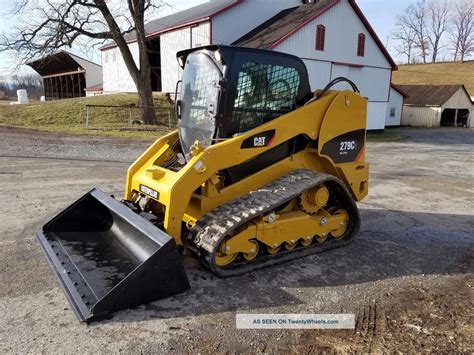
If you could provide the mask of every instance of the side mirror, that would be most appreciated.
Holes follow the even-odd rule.
[[[177,100],[175,104],[175,113],[178,119],[181,119],[182,113],[182,100]]]

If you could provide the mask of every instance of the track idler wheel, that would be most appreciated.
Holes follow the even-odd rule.
[[[218,251],[215,256],[215,261],[216,265],[221,266],[226,266],[232,263],[236,258],[238,254],[238,253],[227,254],[226,246],[225,243],[222,243]]]
[[[251,252],[247,253],[243,253],[243,256],[245,260],[250,261],[254,260],[257,256],[259,252],[259,243],[256,241],[251,241],[249,242],[255,246],[249,251]]]
[[[343,222],[341,222],[340,227],[336,230],[331,231],[331,236],[337,239],[343,237],[349,225],[349,213],[344,209],[338,209],[331,215],[344,215],[344,217],[345,217]]]

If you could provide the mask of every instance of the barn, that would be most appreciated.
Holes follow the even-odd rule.
[[[148,41],[148,50],[152,73],[152,86],[155,91],[171,92],[175,90],[176,83],[180,78],[181,70],[176,59],[176,51],[212,44],[230,44],[283,9],[301,4],[302,0],[220,0],[218,1],[210,1],[177,13],[157,19],[146,24],[145,29]],[[104,92],[136,92],[136,88],[117,47],[112,43],[101,48],[104,71],[103,86]],[[138,47],[135,34],[131,32],[126,38],[135,61],[138,62]]]
[[[152,69],[153,90],[173,92],[181,71],[176,60],[176,51],[211,44],[229,44],[280,51],[299,56],[307,65],[312,90],[320,89],[333,79],[342,75],[354,81],[368,100],[368,130],[383,130],[390,111],[389,107],[391,74],[397,67],[354,0],[224,0],[208,2],[184,11],[152,21],[146,25]],[[104,71],[103,92],[137,91],[127,71],[118,50],[113,43],[101,48]],[[127,39],[135,58],[138,59],[138,51],[135,37],[131,34]],[[397,109],[401,113],[401,105]]]
[[[407,94],[407,96],[404,102],[401,124],[405,126],[422,127],[456,126],[461,127],[474,127],[474,119],[471,118],[474,114],[474,105],[466,89],[463,85],[396,85],[397,89]]]
[[[25,63],[41,75],[43,82],[46,100],[53,100],[80,97],[86,96],[85,88],[97,85],[102,82],[102,67],[97,64],[73,54],[65,51],[60,51],[48,56]]]

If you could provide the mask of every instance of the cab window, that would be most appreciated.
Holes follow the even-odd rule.
[[[237,87],[237,94],[234,103],[232,118],[234,122],[239,122],[239,133],[245,132],[295,109],[300,83],[300,77],[298,72],[295,68],[254,62],[248,62],[243,64],[238,74]]]

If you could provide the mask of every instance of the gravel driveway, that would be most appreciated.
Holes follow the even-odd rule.
[[[370,195],[360,204],[362,223],[360,237],[348,247],[229,279],[217,279],[193,260],[186,257],[184,261],[192,289],[173,298],[118,312],[111,319],[87,325],[77,320],[34,238],[34,233],[52,216],[95,185],[112,195],[121,196],[127,167],[149,145],[149,141],[66,136],[0,127],[0,352],[56,352],[67,353],[107,351],[146,352],[259,352],[374,351],[398,350],[402,351],[473,352],[473,278],[474,240],[474,131],[469,129],[397,129],[396,133],[408,137],[404,142],[368,143],[367,158],[371,164]],[[357,321],[356,330],[235,330],[235,312],[262,313],[355,313]]]

